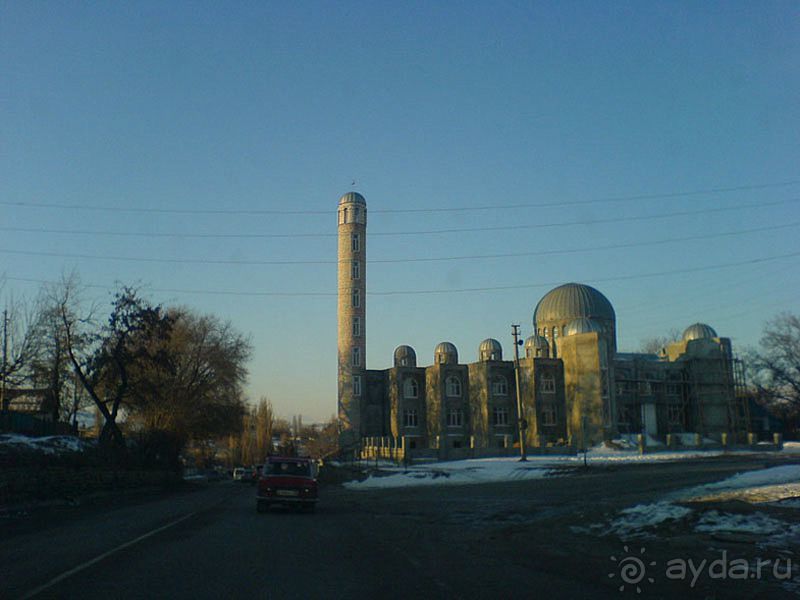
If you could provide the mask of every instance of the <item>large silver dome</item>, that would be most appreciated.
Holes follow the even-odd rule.
[[[502,360],[502,346],[497,340],[490,338],[481,342],[479,349],[479,361],[486,361],[493,360],[498,361]]]
[[[339,200],[339,204],[354,203],[366,205],[366,201],[364,197],[360,194],[356,192],[348,192],[341,196]]]
[[[717,338],[718,336],[715,330],[707,324],[701,323],[694,323],[687,328],[683,333],[682,338],[685,341],[689,341],[697,339],[708,339]]]
[[[450,342],[441,342],[436,347],[434,351],[434,362],[437,364],[458,364],[458,354],[456,346]]]
[[[407,345],[401,345],[394,350],[394,367],[402,366],[411,367],[416,367],[416,354],[413,348]]]
[[[535,328],[538,324],[559,321],[570,321],[581,318],[596,319],[602,321],[615,321],[615,312],[609,300],[600,292],[591,286],[575,283],[569,283],[551,290],[540,300],[535,309],[533,319]]]

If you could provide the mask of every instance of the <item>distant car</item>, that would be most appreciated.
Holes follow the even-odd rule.
[[[249,474],[247,469],[241,467],[237,468],[234,468],[233,473],[233,481],[247,481],[250,479],[246,476]]]
[[[279,504],[302,508],[310,512],[314,511],[318,499],[317,462],[307,458],[283,457],[270,457],[264,467],[258,482],[256,502],[258,512],[266,512],[273,504]]]

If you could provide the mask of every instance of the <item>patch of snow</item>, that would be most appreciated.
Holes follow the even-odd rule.
[[[800,442],[784,442],[782,452],[789,454],[800,454]]]
[[[386,470],[387,475],[374,475],[363,481],[354,481],[343,484],[347,488],[358,490],[379,489],[429,485],[458,485],[505,481],[524,480],[542,478],[548,474],[550,470],[520,462],[517,458],[502,458],[500,459],[481,459],[457,461],[420,466],[413,466],[405,469],[397,468]]]
[[[650,530],[663,524],[668,521],[679,521],[692,513],[691,509],[664,501],[650,504],[640,504],[620,511],[617,517],[601,530],[600,535],[617,535],[622,540],[648,536]]]
[[[800,497],[800,465],[792,464],[740,473],[722,481],[695,487],[676,493],[674,497],[686,500],[708,500],[713,499],[722,500],[739,499],[751,502],[769,502],[791,498]]]
[[[5,446],[24,450],[40,452],[47,454],[58,454],[66,452],[81,452],[87,449],[91,445],[77,437],[60,435],[56,436],[34,437],[17,434],[4,434],[0,436],[0,447]]]
[[[770,517],[763,513],[741,514],[735,514],[723,513],[713,510],[704,514],[698,521],[695,527],[695,531],[707,533],[721,532],[734,533],[747,533],[767,536],[785,533],[789,529],[800,526],[793,526],[783,521]]]

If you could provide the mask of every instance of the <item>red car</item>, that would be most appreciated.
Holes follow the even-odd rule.
[[[282,457],[270,457],[265,464],[258,482],[257,493],[257,512],[266,512],[272,504],[283,504],[305,509],[313,513],[318,500],[317,463],[309,458]]]

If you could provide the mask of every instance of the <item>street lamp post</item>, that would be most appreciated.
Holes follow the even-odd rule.
[[[519,346],[522,342],[519,338],[519,324],[512,324],[512,333],[514,340],[514,366],[516,390],[517,408],[518,420],[517,418],[518,430],[518,435],[520,447],[520,461],[524,463],[527,459],[526,455],[525,438],[527,426],[527,422],[524,416],[521,389],[520,385],[519,364]]]

